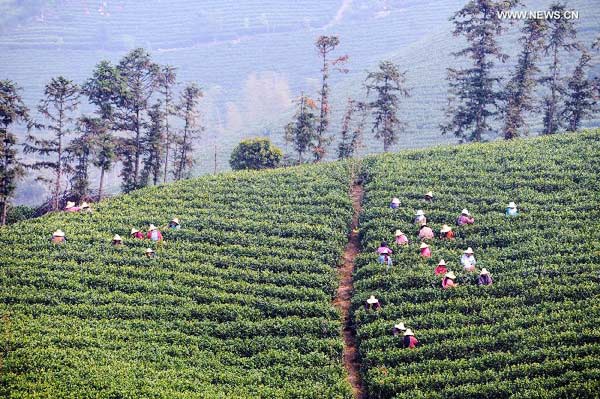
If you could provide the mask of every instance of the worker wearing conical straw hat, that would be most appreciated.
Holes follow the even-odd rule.
[[[76,206],[74,202],[70,201],[68,201],[65,207],[65,211],[68,212],[76,212],[80,211],[81,208]]]
[[[428,191],[425,195],[424,197],[425,201],[429,202],[433,202],[433,197],[434,199],[432,191]]]
[[[123,244],[121,236],[117,234],[116,233],[113,237],[112,241],[112,245],[116,247],[118,247],[122,245]]]
[[[412,349],[413,349],[417,346],[419,342],[418,341],[414,336],[414,334],[412,330],[411,329],[407,329],[404,333],[403,344],[403,348]]]
[[[456,276],[452,271],[448,271],[444,276],[442,280],[442,288],[445,289],[456,287],[458,284],[455,283]]]
[[[427,244],[423,242],[420,246],[420,256],[427,258],[431,257],[431,251],[428,244]]]
[[[518,211],[517,207],[515,203],[511,201],[507,206],[505,211],[505,215],[508,216],[518,216]]]
[[[381,308],[381,304],[380,304],[378,299],[373,295],[371,295],[366,301],[366,306],[365,304],[366,310],[378,310]]]
[[[405,245],[409,243],[407,236],[400,230],[396,230],[395,235],[395,243],[400,246]]]
[[[137,229],[136,228],[132,228],[130,234],[132,238],[137,239],[143,239],[145,238],[143,233]]]
[[[478,285],[481,286],[488,286],[493,284],[493,281],[489,272],[486,268],[482,268],[480,275],[478,279]]]
[[[55,244],[62,244],[66,242],[67,241],[65,233],[61,230],[59,229],[55,231],[54,232],[52,236],[51,241],[51,242]]]
[[[446,224],[444,224],[441,229],[440,232],[440,239],[449,239],[451,240],[455,238],[455,235],[450,226]]]
[[[439,275],[443,275],[447,273],[447,269],[445,260],[443,259],[441,259],[438,264],[434,271],[436,276]]]
[[[432,229],[425,223],[420,226],[420,227],[418,235],[419,239],[424,240],[430,240],[434,238],[434,234]]]
[[[460,259],[460,262],[463,267],[465,271],[469,271],[470,272],[475,271],[475,267],[477,263],[475,258],[473,249],[469,246],[464,252]]]
[[[401,322],[396,324],[395,324],[392,330],[393,335],[396,336],[397,336],[404,333],[407,330],[403,322]]]
[[[151,224],[150,223],[149,229],[147,233],[147,238],[155,242],[164,240],[163,239],[163,237],[161,233],[155,225]]]
[[[418,210],[415,215],[414,223],[418,225],[423,225],[427,223],[427,220],[425,214],[423,210]]]
[[[468,210],[466,208],[462,210],[460,215],[457,220],[456,224],[459,226],[468,225],[474,224],[474,219]]]
[[[179,218],[174,218],[169,222],[168,227],[169,229],[178,230],[180,229],[180,222]]]
[[[154,258],[156,254],[155,255],[155,251],[151,248],[147,248],[145,252],[146,257],[150,258]]]
[[[400,200],[398,198],[394,197],[391,202],[390,204],[390,208],[394,209],[398,209],[400,204]]]

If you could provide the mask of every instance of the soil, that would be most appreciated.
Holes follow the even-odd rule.
[[[358,227],[359,215],[361,211],[361,202],[364,191],[361,182],[355,182],[352,186],[350,194],[352,199],[354,211],[352,223],[352,229],[349,235],[347,244],[344,251],[342,264],[338,270],[340,281],[334,305],[341,310],[343,321],[343,328],[344,348],[343,361],[349,377],[349,381],[353,390],[354,397],[358,399],[365,399],[365,395],[360,374],[360,367],[356,345],[356,333],[350,313],[350,302],[353,291],[353,282],[354,260],[359,251],[359,233],[354,230]]]

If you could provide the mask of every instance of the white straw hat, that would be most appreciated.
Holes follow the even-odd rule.
[[[401,323],[396,324],[394,327],[399,330],[406,330],[406,328],[403,322],[399,322]]]
[[[416,216],[424,216],[425,214],[423,210],[419,210],[416,212]]]
[[[179,219],[177,218],[173,218],[171,221],[179,225],[180,223]]]
[[[147,248],[145,252],[146,254],[153,253],[154,253],[154,250],[151,248]]]
[[[396,230],[395,235],[395,236],[399,236],[403,235],[403,232],[400,230]]]
[[[456,274],[455,276],[454,272],[450,271],[451,272],[447,272],[444,277],[454,280],[456,278]]]
[[[512,201],[508,204],[508,208],[516,208],[516,206],[515,202],[512,202]]]
[[[446,233],[451,231],[450,225],[449,227],[447,224],[444,224],[441,229],[440,232],[442,233]]]
[[[414,334],[411,329],[407,329],[404,334],[404,336],[414,336]]]
[[[468,210],[467,209],[463,209],[461,212],[461,214],[463,214],[469,216],[470,216],[470,214]]]
[[[425,195],[426,196],[433,197],[433,195],[432,191],[428,191]]]
[[[122,238],[119,236],[121,235],[115,234],[113,238],[113,241],[122,241]]]
[[[392,203],[399,204],[400,202],[401,201],[397,198],[395,196],[392,200]]]
[[[157,228],[154,224],[150,224],[149,229],[150,231],[158,229]]]
[[[374,297],[376,296],[372,295],[367,299],[367,303],[370,304],[374,304],[378,302],[378,300]]]
[[[420,249],[428,248],[429,246],[429,245],[423,242],[422,244],[421,242]]]
[[[65,233],[61,230],[60,229],[56,230],[53,234],[53,236],[60,237],[64,237],[65,235]]]
[[[139,232],[140,231],[134,228],[133,229],[132,227],[131,232],[130,234],[132,235]]]
[[[488,270],[485,268],[483,268],[480,273],[482,275],[488,275],[490,274]]]
[[[441,259],[438,264],[438,265],[442,265],[445,266],[446,264],[445,260],[443,259]]]
[[[68,201],[66,204],[65,208],[70,208],[75,207],[75,203],[71,201]]]
[[[81,204],[81,208],[88,208],[90,207],[88,203],[86,202],[82,202]]]
[[[467,250],[464,251],[465,254],[474,254],[474,252],[472,248],[470,247],[468,247]]]

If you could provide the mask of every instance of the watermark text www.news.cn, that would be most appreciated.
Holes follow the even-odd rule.
[[[579,18],[579,12],[574,10],[552,11],[554,10],[542,10],[538,11],[532,10],[527,11],[527,10],[516,11],[512,10],[505,10],[501,11],[498,11],[498,19],[513,19],[517,20],[532,19],[536,19],[555,20],[562,19],[575,20]]]

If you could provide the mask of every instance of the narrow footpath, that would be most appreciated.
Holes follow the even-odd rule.
[[[359,217],[361,210],[361,204],[364,191],[362,185],[354,181],[350,193],[352,200],[354,211],[352,223],[352,229],[343,256],[343,264],[338,270],[340,281],[334,305],[341,310],[343,321],[343,328],[344,348],[343,361],[356,399],[364,399],[365,395],[360,374],[360,366],[358,360],[358,352],[356,346],[356,332],[353,325],[350,313],[350,302],[353,291],[353,280],[354,260],[359,251],[359,235],[356,229],[358,225]]]

